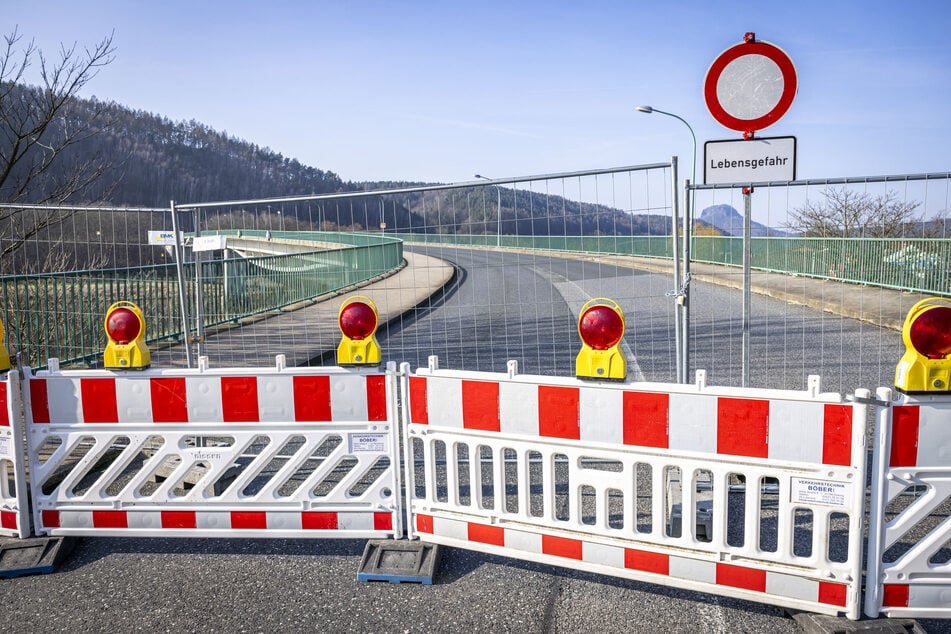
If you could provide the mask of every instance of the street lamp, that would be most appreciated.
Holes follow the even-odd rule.
[[[689,236],[695,199],[695,190],[691,189],[690,195],[683,219],[683,287],[674,290],[679,299],[678,306],[682,312],[680,324],[682,330],[681,337],[683,347],[681,351],[681,376],[677,379],[683,383],[688,383],[689,365],[689,308],[687,288],[690,279],[689,260],[690,262]],[[654,108],[647,105],[642,105],[635,108],[638,112],[647,114],[658,113],[677,119],[686,126],[691,135],[693,152],[691,185],[696,185],[696,173],[697,145],[695,133],[689,123],[679,115]],[[677,277],[675,264],[675,278]]]
[[[497,185],[492,184],[497,190],[497,214],[498,218],[497,223],[497,247],[501,247],[501,188]],[[475,174],[474,178],[479,179],[490,181],[493,180],[479,174]]]

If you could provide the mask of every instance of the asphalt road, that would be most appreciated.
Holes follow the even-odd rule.
[[[445,632],[454,631],[561,632],[798,632],[798,626],[779,608],[453,549],[445,552],[434,586],[362,584],[355,580],[364,541],[127,539],[89,538],[79,540],[73,554],[56,574],[0,581],[0,621],[5,631],[208,631]],[[574,320],[587,297],[611,296],[621,304],[629,320],[628,344],[645,379],[673,380],[673,329],[667,276],[575,260],[461,249],[427,249],[428,253],[454,261],[461,268],[458,283],[426,307],[411,313],[379,334],[385,358],[423,366],[431,353],[440,356],[440,367],[503,372],[508,359],[518,359],[522,373],[571,375],[579,341]],[[866,341],[887,342],[896,335],[759,297],[754,302],[754,385],[803,388],[806,374],[826,372],[824,386],[846,392],[859,385],[874,389],[896,362]],[[698,284],[694,285],[695,367],[707,368],[710,383],[739,384],[739,292]]]

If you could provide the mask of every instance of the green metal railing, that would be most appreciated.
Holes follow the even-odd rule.
[[[834,280],[906,291],[945,295],[951,294],[951,239],[889,238],[797,238],[755,237],[751,240],[751,267],[756,270]],[[405,242],[441,245],[501,247],[558,251],[626,255],[655,258],[671,258],[671,236],[501,236],[501,241],[494,235],[412,234],[394,234]],[[731,266],[742,266],[742,238],[729,236],[694,236],[691,240],[691,261]]]
[[[539,236],[448,234],[427,234],[395,233],[390,235],[407,242],[440,245],[496,247],[532,250],[630,255],[659,258],[671,258],[671,236]]]
[[[22,362],[38,368],[53,356],[65,362],[84,361],[95,363],[106,343],[102,323],[108,305],[120,300],[136,302],[146,316],[148,342],[183,340],[177,279],[174,264],[119,269],[89,270],[37,275],[0,277],[0,315],[5,326],[7,348],[23,354]],[[271,237],[350,245],[340,248],[285,255],[209,260],[201,263],[203,325],[207,327],[230,323],[341,290],[386,273],[402,264],[402,242],[378,235],[316,232],[273,232]],[[193,320],[195,313],[195,263],[184,264],[187,311]],[[263,237],[266,232],[242,231],[242,235]]]

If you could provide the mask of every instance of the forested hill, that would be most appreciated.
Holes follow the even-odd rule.
[[[166,208],[171,200],[189,203],[389,189],[411,184],[388,182],[365,183],[344,181],[335,173],[305,165],[268,148],[236,138],[196,121],[174,122],[162,116],[95,99],[71,99],[64,115],[52,120],[44,134],[60,140],[72,130],[83,130],[80,140],[67,144],[28,193],[14,191],[13,178],[0,186],[0,202],[70,202]],[[371,229],[377,226],[379,215],[364,210],[385,208],[388,230],[451,233],[496,233],[495,217],[487,220],[485,206],[497,202],[491,185],[431,194],[428,205],[443,209],[436,224],[421,216],[419,195],[387,196],[385,200],[371,195],[352,203],[321,205],[321,228]],[[546,195],[501,187],[502,233],[571,235],[612,234],[618,235],[669,234],[669,219],[659,215],[634,215],[603,205],[578,203]],[[77,180],[74,174],[98,174],[67,197],[48,194],[58,182]],[[13,91],[0,91],[0,96],[28,103],[45,97],[39,88],[13,85]],[[456,200],[475,197],[492,199],[485,204],[459,205]],[[317,228],[311,220],[300,216],[297,228]],[[36,145],[29,151],[42,155],[43,146]]]
[[[304,165],[268,148],[236,138],[196,121],[176,122],[154,114],[130,109],[114,103],[102,103],[95,100],[76,100],[69,114],[73,117],[91,116],[96,109],[103,110],[95,134],[73,148],[80,159],[99,154],[109,164],[105,175],[86,196],[93,199],[104,197],[115,204],[166,207],[170,200],[200,202],[336,192],[356,187],[342,181],[335,173]]]

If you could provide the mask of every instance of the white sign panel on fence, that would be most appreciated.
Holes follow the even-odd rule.
[[[193,239],[192,247],[193,251],[212,251],[224,249],[226,248],[227,242],[226,236],[222,235],[209,235],[207,236],[198,236]]]
[[[707,141],[704,145],[704,184],[741,183],[796,180],[796,136],[785,136],[739,140]]]
[[[150,230],[148,233],[148,245],[166,246],[175,244],[175,233],[172,231],[156,231]],[[179,232],[180,237],[183,235]]]

